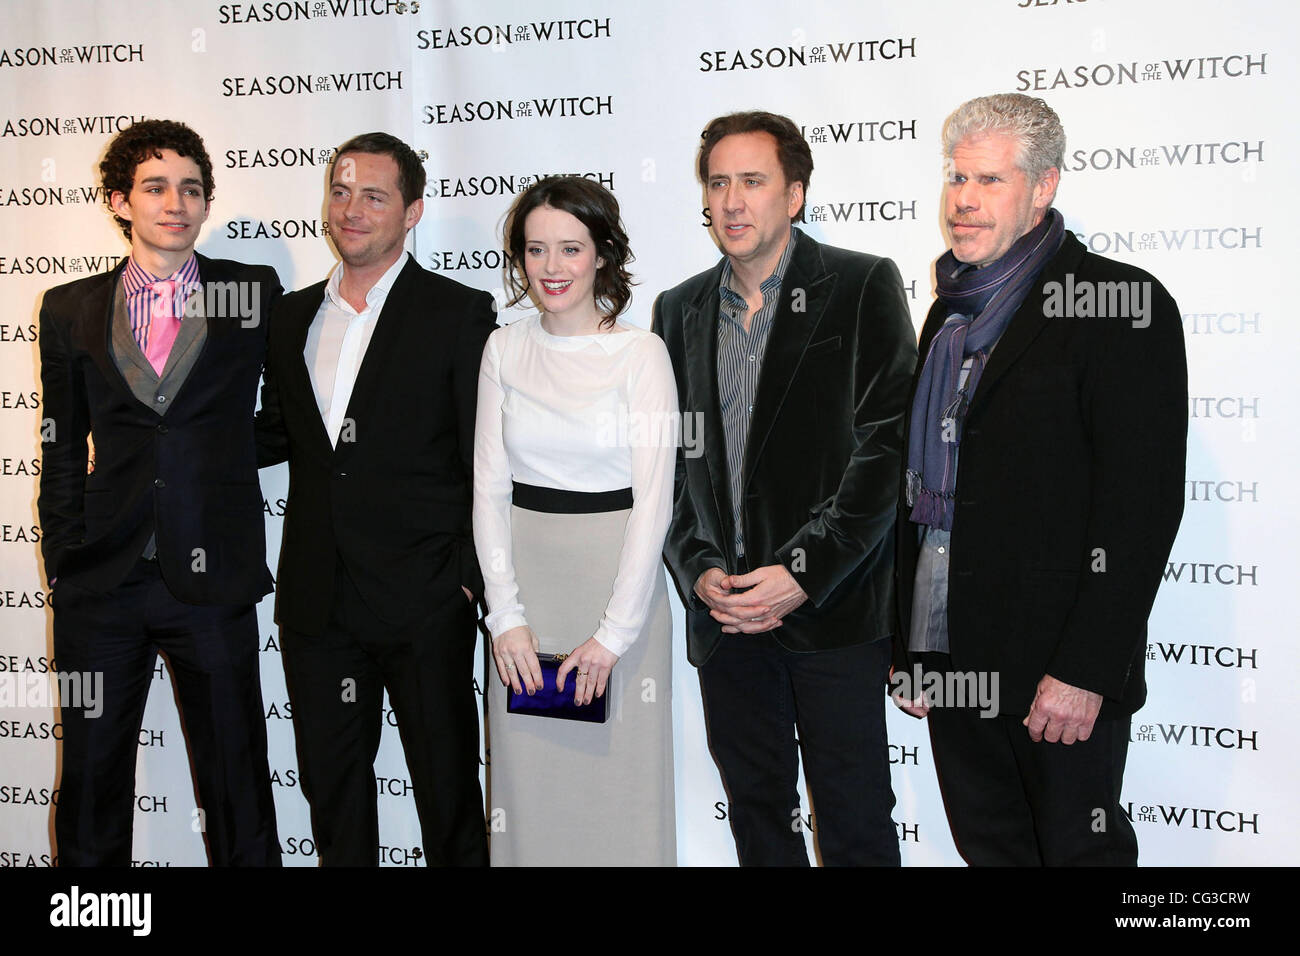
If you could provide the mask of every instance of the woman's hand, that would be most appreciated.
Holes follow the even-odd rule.
[[[569,670],[576,670],[574,702],[579,705],[589,704],[593,698],[604,694],[610,672],[619,659],[617,655],[607,649],[593,637],[575,649],[562,663],[557,673],[557,691],[563,692]]]
[[[529,627],[525,625],[507,630],[493,640],[493,654],[499,676],[503,684],[511,687],[517,693],[527,692],[531,697],[542,683],[542,676],[537,654],[539,643]]]

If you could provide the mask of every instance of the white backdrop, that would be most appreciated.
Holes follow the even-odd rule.
[[[1285,4],[1158,0],[1139,5],[1090,0],[933,0],[922,3],[748,3],[440,2],[301,0],[270,2],[14,0],[0,11],[0,679],[46,671],[52,649],[35,505],[39,468],[40,393],[35,321],[42,290],[112,266],[127,248],[98,197],[97,162],[110,135],[137,117],[182,119],[203,134],[215,164],[216,196],[201,252],[275,265],[287,289],[317,281],[335,262],[323,234],[325,165],[331,147],[359,131],[387,129],[427,152],[426,212],[410,243],[421,264],[501,296],[500,222],[513,196],[538,175],[573,171],[597,178],[618,195],[637,258],[632,321],[647,326],[653,295],[716,261],[693,171],[699,132],[712,115],[753,107],[788,114],[803,127],[815,153],[806,230],[819,240],[894,257],[903,272],[918,329],[931,299],[933,261],[941,252],[939,127],[962,99],[1012,90],[1044,96],[1065,122],[1069,153],[1056,206],[1093,251],[1142,265],[1165,283],[1183,309],[1192,394],[1185,518],[1150,625],[1148,705],[1135,719],[1124,793],[1147,865],[1292,863],[1300,846],[1293,810],[1298,785],[1290,697],[1297,675],[1296,628],[1284,602],[1297,575],[1295,509],[1284,504],[1299,461],[1283,433],[1298,332],[1283,316],[1279,269],[1296,255],[1293,102],[1300,13]],[[204,847],[191,825],[195,798],[168,677],[161,664],[140,737],[134,859],[141,865],[201,865]],[[51,708],[0,706],[0,866],[49,865],[59,726]],[[689,865],[734,864],[725,795],[706,747],[698,688],[676,611],[674,694],[679,861]],[[946,829],[925,726],[890,710],[897,825],[905,864],[960,864]],[[287,865],[317,862],[297,776],[289,708],[269,598],[260,608],[263,681],[281,841]],[[398,736],[389,722],[377,766],[384,864],[413,865],[420,839]],[[262,472],[271,567],[276,565],[287,476],[283,467]]]

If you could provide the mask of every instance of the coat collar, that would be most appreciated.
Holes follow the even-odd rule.
[[[1043,269],[995,346],[983,371],[970,404],[970,411],[975,410],[986,396],[990,394],[998,381],[1051,322],[1058,321],[1044,314],[1042,290],[1045,284],[1054,281],[1063,283],[1066,274],[1076,271],[1086,251],[1082,243],[1071,233],[1067,231],[1061,247]]]
[[[706,273],[704,281],[694,298],[685,304],[683,312],[683,334],[687,379],[694,412],[701,416],[701,434],[711,487],[719,525],[726,535],[721,540],[728,542],[735,540],[726,467],[727,459],[717,379],[717,324],[719,320],[720,298],[719,286],[725,261],[721,259],[714,268]]]
[[[96,277],[97,284],[89,294],[85,318],[87,335],[85,340],[89,351],[102,376],[120,390],[121,396],[134,400],[134,395],[112,356],[112,322],[115,306],[116,292],[120,278],[129,260],[129,256],[122,258],[113,270]]]
[[[837,278],[826,269],[819,244],[796,229],[795,234],[796,247],[781,287],[780,297],[759,376],[746,446],[744,473],[747,487],[803,356],[823,315]]]

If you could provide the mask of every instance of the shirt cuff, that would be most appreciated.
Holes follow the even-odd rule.
[[[495,638],[515,627],[528,626],[521,604],[514,607],[508,608],[486,615],[485,622],[491,635]]]
[[[592,637],[607,650],[621,658],[636,640],[636,634],[630,637],[622,636],[606,625],[602,623]]]

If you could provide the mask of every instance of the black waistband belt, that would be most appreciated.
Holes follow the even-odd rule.
[[[633,504],[633,493],[631,488],[598,492],[581,492],[549,488],[513,482],[513,505],[531,511],[558,514],[586,514],[612,512],[630,509]]]

